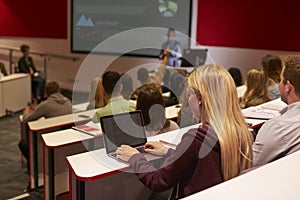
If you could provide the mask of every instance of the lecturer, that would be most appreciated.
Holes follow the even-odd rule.
[[[179,58],[183,57],[182,56],[181,50],[181,46],[179,42],[175,40],[174,41],[175,31],[173,28],[169,28],[168,30],[167,37],[168,35],[168,40],[162,44],[161,51],[159,57],[159,59],[163,59],[165,55],[167,55],[169,52],[169,56],[167,65],[170,66],[179,67]]]

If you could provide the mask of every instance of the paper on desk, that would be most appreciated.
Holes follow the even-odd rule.
[[[270,119],[280,115],[280,113],[276,110],[267,109],[262,107],[250,107],[246,109],[241,110],[245,118],[263,119]]]
[[[95,136],[101,134],[102,132],[101,128],[99,123],[95,123],[91,121],[89,121],[89,122],[85,124],[72,127],[74,129],[80,131],[84,133],[88,133],[87,134]]]
[[[266,103],[260,106],[263,108],[273,110],[279,111],[286,107],[288,105],[282,101],[281,101],[280,97],[279,99],[274,100]]]

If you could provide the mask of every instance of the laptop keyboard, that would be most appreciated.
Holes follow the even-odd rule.
[[[144,146],[139,146],[135,148],[141,153],[146,153],[144,150]],[[111,156],[116,157],[117,155],[117,153],[116,152],[112,152],[108,154]]]

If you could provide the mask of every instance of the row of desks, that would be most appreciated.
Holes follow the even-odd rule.
[[[81,156],[94,158],[93,154],[104,156],[106,160],[111,158],[105,156],[101,134],[94,136],[90,135],[71,129],[63,130],[41,135],[42,133],[47,132],[56,128],[63,129],[76,125],[75,124],[84,123],[90,120],[94,113],[94,110],[91,110],[53,118],[46,119],[41,121],[30,122],[29,125],[30,130],[29,134],[30,152],[30,185],[33,190],[44,183],[45,191],[45,199],[52,199],[59,194],[71,190],[72,197],[75,199],[83,194],[83,193],[89,195],[80,186],[86,187],[84,182],[94,180],[92,177],[96,178],[103,177],[103,168],[94,167],[94,164],[89,162],[76,162],[75,159],[81,159]],[[158,137],[167,137],[163,140],[174,144],[174,136],[176,138],[175,142],[179,142],[181,137],[180,133],[184,133],[185,128],[180,131],[175,131],[157,136],[153,137],[154,140],[161,139]],[[167,118],[176,118],[180,108],[177,105],[166,109]],[[247,123],[251,124],[251,128],[256,128],[261,126],[266,121],[263,119],[250,119],[246,118]],[[84,166],[89,168],[90,172],[97,170],[91,174],[82,175],[81,172],[84,171]],[[69,169],[65,157],[76,154],[79,155],[68,157]],[[112,170],[109,174],[115,174],[116,170]],[[43,144],[43,148],[39,146],[39,144]],[[44,168],[42,168],[41,159],[43,163]],[[38,141],[43,139],[43,143]],[[39,153],[43,149],[43,154]],[[43,176],[38,175],[43,172]],[[68,176],[70,179],[70,184],[68,181]],[[77,194],[78,191],[81,195]]]

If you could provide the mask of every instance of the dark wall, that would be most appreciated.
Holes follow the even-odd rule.
[[[26,37],[49,38],[67,38],[67,0],[24,0],[26,1],[18,0],[0,0],[0,36]]]
[[[299,18],[300,8],[300,0],[282,0],[278,1],[270,0],[226,0],[198,0],[197,40],[201,45],[246,48],[290,51],[300,51],[300,22]]]
[[[279,1],[269,0],[246,0],[242,1],[238,0],[198,0],[197,42],[202,45],[213,46],[234,47],[260,49],[290,51],[300,51],[300,22],[299,18],[300,8],[300,0],[283,0]],[[50,38],[67,38],[68,0],[29,0],[25,1],[15,0],[0,0],[0,36],[27,37]]]

